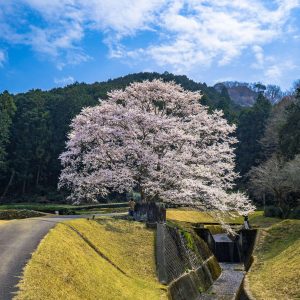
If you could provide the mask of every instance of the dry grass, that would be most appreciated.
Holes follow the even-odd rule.
[[[92,248],[75,232],[64,224],[58,224],[46,237],[41,243],[27,266],[20,287],[21,291],[15,298],[19,300],[29,299],[40,300],[55,299],[83,299],[87,300],[92,299],[122,299],[139,300],[166,299],[166,292],[163,286],[158,283],[155,273],[154,242],[154,231],[146,229],[143,224],[121,220],[103,219],[98,221],[89,221],[80,219],[66,222],[81,233],[97,250],[105,256],[115,265],[126,273],[125,275]]]
[[[209,229],[210,233],[214,235],[214,234],[218,234],[226,232],[225,231],[222,227],[221,225],[205,225],[204,228]]]
[[[5,220],[0,220],[0,226],[1,224],[5,224],[9,221]]]
[[[248,275],[247,274],[250,290],[257,299],[279,300],[284,299],[300,299],[300,267],[300,220],[286,220],[274,225],[267,229],[262,231],[256,248],[254,253],[255,257],[255,261]]]
[[[207,223],[212,223],[216,222],[216,220],[213,216],[208,214],[208,213],[200,211],[188,209],[168,209],[167,212],[167,219],[172,220],[184,222],[197,223],[202,223],[200,222]]]
[[[213,211],[209,213],[207,212],[196,210],[180,208],[181,209],[167,209],[167,219],[172,220],[184,222],[195,223],[214,223],[219,224],[218,220],[214,217],[214,213]],[[252,227],[267,227],[282,221],[281,219],[264,217],[263,215],[263,211],[255,211],[249,215],[249,221]],[[230,223],[239,224],[243,224],[244,220],[242,216],[237,215],[233,217],[225,216],[224,218],[225,222]],[[218,228],[212,228],[217,229]]]

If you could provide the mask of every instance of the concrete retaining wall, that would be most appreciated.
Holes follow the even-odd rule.
[[[214,280],[218,278],[221,272],[221,269],[217,261],[210,251],[206,244],[198,237],[188,232],[189,242],[186,237],[188,235],[181,230],[175,227],[171,227],[163,223],[158,223],[157,226],[156,249],[156,258],[158,277],[160,281],[165,284],[169,284],[169,297],[174,300],[193,300],[197,298],[203,290],[204,291],[210,287]]]
[[[257,236],[257,229],[246,230],[244,229],[239,232],[239,236],[238,243],[239,245],[241,258],[244,263],[245,267],[245,270],[248,271],[253,262],[253,258],[252,254],[254,249]]]

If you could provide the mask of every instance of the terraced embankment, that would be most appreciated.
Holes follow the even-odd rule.
[[[144,224],[122,220],[102,219],[96,221],[80,219],[59,224],[53,229],[40,244],[26,268],[20,286],[20,291],[16,299],[36,299],[36,294],[42,300],[53,299],[122,299],[139,300],[166,299],[166,288],[160,284],[156,278],[154,250],[155,231],[146,228]]]
[[[285,220],[266,229],[261,229],[254,254],[254,262],[246,278],[246,288],[249,294],[253,296],[257,299],[270,299],[279,300],[284,299],[289,300],[296,299],[300,299],[300,220]]]

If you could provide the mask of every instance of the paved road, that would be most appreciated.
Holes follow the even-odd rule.
[[[34,252],[41,240],[56,223],[70,219],[86,217],[87,216],[59,216],[55,217],[34,218],[19,220],[14,220],[0,225],[0,300],[11,300],[17,290],[16,286],[19,281],[23,269],[27,262],[31,257],[32,253]],[[107,216],[117,215],[119,214],[104,214]],[[103,215],[95,215],[99,217]]]

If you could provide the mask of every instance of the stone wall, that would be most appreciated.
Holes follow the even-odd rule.
[[[197,299],[201,292],[209,288],[214,280],[218,278],[221,272],[221,268],[204,241],[192,233],[163,223],[157,223],[156,251],[156,257],[158,277],[160,281],[165,284],[169,284],[169,295],[171,299],[176,300]]]

